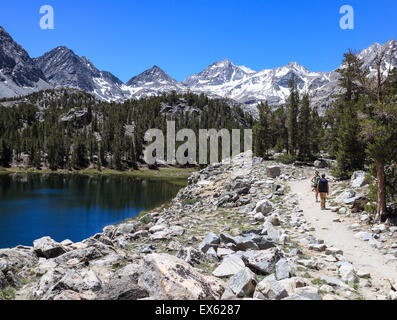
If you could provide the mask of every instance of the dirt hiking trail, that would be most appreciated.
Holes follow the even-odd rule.
[[[314,194],[311,190],[309,179],[303,180],[293,181],[289,184],[291,188],[291,192],[298,194],[299,208],[303,210],[305,219],[315,227],[314,236],[325,241],[328,246],[333,246],[339,249],[343,250],[343,256],[355,266],[356,270],[367,272],[371,274],[372,283],[374,288],[383,288],[387,293],[390,289],[389,279],[397,280],[397,271],[395,266],[391,264],[386,264],[386,260],[381,252],[374,248],[367,242],[361,240],[354,237],[355,232],[346,228],[350,224],[346,221],[340,222],[335,222],[332,220],[342,217],[336,213],[329,210],[322,211],[320,208],[320,202],[316,203]],[[366,292],[365,294],[368,298],[372,297],[374,293]],[[332,183],[330,183],[330,190],[332,193]]]

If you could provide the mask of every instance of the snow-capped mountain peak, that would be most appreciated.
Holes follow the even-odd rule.
[[[169,82],[170,83],[177,83],[177,81],[164,72],[162,69],[155,65],[151,68],[132,78],[126,83],[126,85],[135,87],[138,86],[144,85],[146,83],[161,83],[161,82],[165,83]]]
[[[130,97],[136,98],[140,98],[158,95],[169,92],[174,91],[181,93],[186,92],[188,88],[171,77],[166,73],[162,69],[155,65],[151,68],[132,78],[122,87],[125,91],[129,93]]]
[[[212,86],[217,86],[225,84],[225,83],[238,81],[246,77],[251,74],[256,72],[244,66],[237,66],[228,59],[224,59],[224,60],[214,63],[198,74],[193,75],[182,82],[185,85],[195,88],[195,87]]]

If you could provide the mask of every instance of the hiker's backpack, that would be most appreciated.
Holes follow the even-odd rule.
[[[318,189],[320,193],[324,193],[328,192],[328,181],[325,179],[321,178],[319,181],[318,185]]]
[[[314,186],[317,187],[317,185],[318,185],[321,178],[318,176],[317,175],[314,179]]]

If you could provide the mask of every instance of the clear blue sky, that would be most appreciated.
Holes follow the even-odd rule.
[[[393,38],[397,40],[397,0],[391,0],[248,0],[53,0],[16,0],[1,2],[0,23],[18,43],[22,45],[33,58],[64,44],[81,56],[87,56],[99,69],[109,71],[124,81],[154,65],[158,65],[177,80],[182,80],[193,73],[199,72],[213,62],[229,58],[236,64],[242,64],[255,70],[277,67],[295,61],[314,71],[330,71],[338,67],[341,62],[343,53],[349,48],[361,50],[376,42],[383,43]],[[355,11],[355,30],[343,30],[339,28],[339,8],[345,4],[352,5]],[[46,4],[53,5],[55,12],[55,29],[43,31],[39,28],[40,7]]]

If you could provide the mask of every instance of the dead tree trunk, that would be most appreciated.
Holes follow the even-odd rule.
[[[386,213],[386,202],[385,183],[385,179],[384,164],[381,162],[377,161],[376,163],[377,181],[378,179],[377,186],[377,196],[378,200],[377,207],[377,213],[375,218],[375,222],[379,222],[380,221],[382,216]]]

